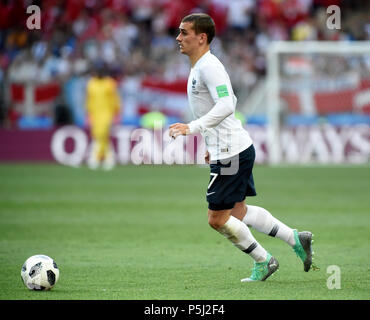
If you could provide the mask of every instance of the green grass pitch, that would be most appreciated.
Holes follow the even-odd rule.
[[[314,232],[315,261],[321,270],[305,273],[301,262],[290,247],[280,240],[252,231],[258,241],[279,260],[281,270],[265,282],[241,284],[240,279],[249,276],[253,263],[251,258],[239,250],[208,226],[205,193],[209,177],[209,168],[197,166],[121,166],[110,172],[92,171],[84,167],[78,169],[49,164],[0,164],[0,296],[1,300],[46,299],[139,299],[190,299],[209,300],[214,299],[237,300],[268,299],[370,299],[370,258],[369,254],[370,216],[370,166],[311,166],[307,167],[285,166],[274,167],[256,166],[254,173],[258,197],[248,198],[251,204],[263,206],[290,227]],[[50,292],[30,292],[21,282],[20,271],[23,263],[29,256],[41,253],[53,257],[60,268],[60,280]],[[332,275],[326,271],[331,264],[340,267],[340,289],[328,290],[327,279]]]

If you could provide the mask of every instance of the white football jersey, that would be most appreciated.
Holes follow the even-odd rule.
[[[188,124],[191,133],[201,133],[205,140],[207,150],[210,154],[210,160],[219,160],[231,157],[239,153],[249,147],[252,143],[249,133],[243,128],[241,122],[235,118],[235,110],[237,99],[233,91],[229,77],[223,65],[219,59],[208,51],[199,59],[191,70],[187,84],[187,90],[189,105],[195,119]]]

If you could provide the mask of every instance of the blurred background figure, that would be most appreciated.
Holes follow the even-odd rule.
[[[100,64],[95,67],[93,75],[87,84],[86,100],[86,104],[88,120],[92,141],[92,145],[88,161],[88,166],[92,169],[97,169],[101,163],[104,170],[111,170],[115,165],[115,157],[110,138],[110,130],[112,125],[115,121],[118,122],[118,118],[120,114],[120,99],[115,80],[109,76],[104,65]]]

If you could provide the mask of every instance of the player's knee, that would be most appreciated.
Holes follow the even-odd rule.
[[[222,224],[216,219],[209,218],[208,221],[208,222],[210,226],[211,227],[216,230],[220,229],[223,225],[224,224]]]
[[[215,211],[217,212],[209,211],[208,216],[208,222],[209,224],[213,229],[218,230],[226,223],[230,215],[230,213],[226,211],[227,212]]]

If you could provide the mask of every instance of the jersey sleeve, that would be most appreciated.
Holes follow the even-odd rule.
[[[190,133],[195,133],[202,132],[204,129],[216,127],[221,122],[235,111],[234,96],[229,76],[222,65],[215,65],[207,64],[200,71],[201,77],[204,83],[207,87],[214,102],[214,106],[210,111],[200,118],[189,123],[189,127]]]

